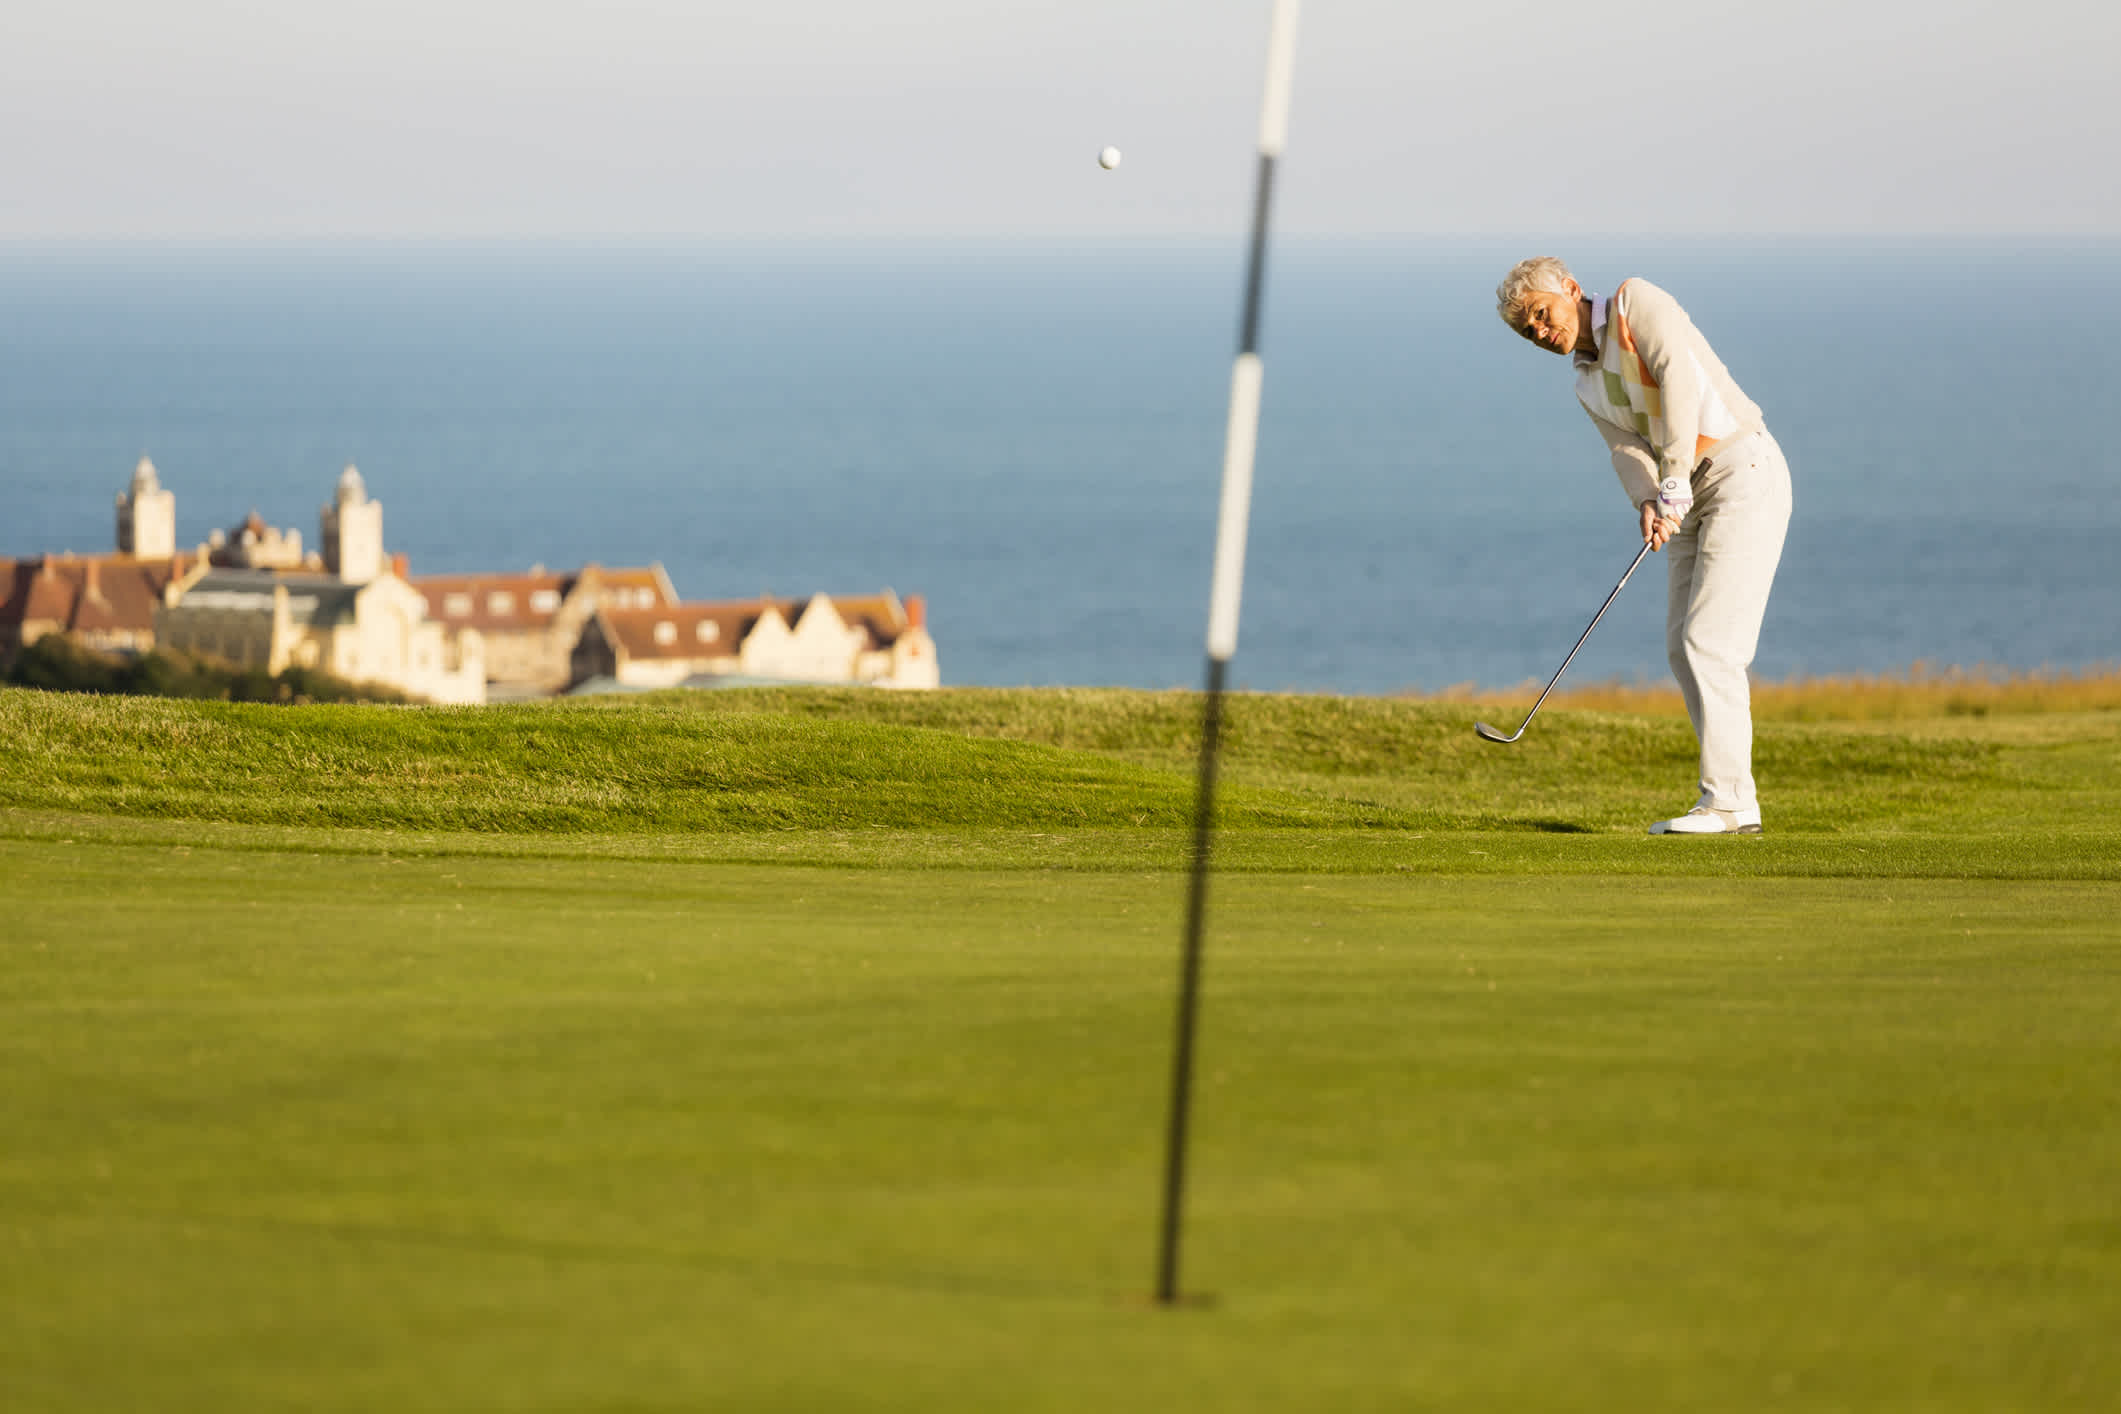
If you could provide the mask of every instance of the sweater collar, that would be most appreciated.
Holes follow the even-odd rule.
[[[1589,353],[1578,351],[1572,357],[1577,368],[1593,367],[1599,363],[1603,355],[1609,312],[1609,299],[1602,294],[1592,294],[1591,299],[1591,324],[1594,347]]]

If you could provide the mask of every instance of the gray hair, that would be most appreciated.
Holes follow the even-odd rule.
[[[1497,288],[1497,310],[1504,322],[1514,331],[1522,331],[1525,319],[1524,298],[1532,292],[1561,292],[1573,277],[1565,262],[1554,256],[1538,256],[1522,260],[1512,267]]]

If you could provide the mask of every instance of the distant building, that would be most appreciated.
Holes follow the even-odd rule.
[[[313,552],[305,555],[299,530],[269,526],[254,508],[244,520],[225,531],[218,529],[211,532],[203,549],[206,560],[213,565],[227,568],[316,572],[321,568],[321,559]]]
[[[349,464],[338,477],[333,499],[320,510],[320,554],[302,556],[298,533],[270,530],[253,512],[238,536],[208,551],[206,562],[170,583],[154,629],[159,645],[277,674],[291,667],[316,668],[351,681],[377,683],[438,703],[478,703],[486,701],[484,643],[478,631],[429,621],[424,598],[406,582],[403,560],[387,560],[383,547],[382,505],[369,499],[359,470]]]
[[[623,610],[676,606],[678,598],[662,566],[609,569],[593,564],[571,572],[555,572],[538,565],[521,574],[422,575],[408,581],[424,598],[428,617],[453,629],[474,628],[483,636],[489,686],[494,695],[514,697],[557,693],[570,685],[572,656],[586,623],[600,606]]]
[[[22,649],[51,633],[67,634],[84,646],[103,652],[130,654],[146,652],[155,646],[155,618],[170,582],[194,563],[186,557],[139,558],[129,554],[94,557],[49,554],[18,560],[0,559],[0,668],[12,663]]]
[[[211,567],[172,586],[155,626],[160,645],[275,674],[295,666],[318,669],[355,682],[379,683],[439,703],[481,703],[486,699],[483,646],[476,629],[455,633],[425,619],[423,599],[389,569],[358,585],[331,575]]]
[[[804,600],[687,603],[643,609],[599,609],[585,626],[573,657],[572,680],[608,679],[626,687],[663,687],[718,677],[825,683],[860,683],[903,688],[935,688],[940,682],[935,644],[926,629],[924,603],[917,595],[902,601],[888,589],[880,595],[833,598],[820,593]]]
[[[12,663],[21,650],[49,634],[63,634],[96,651],[130,654],[148,651],[155,645],[155,616],[172,581],[204,558],[175,554],[174,494],[161,486],[154,463],[144,456],[136,465],[128,489],[116,496],[116,553],[98,556],[48,554],[21,559],[0,559],[0,668]]]
[[[256,512],[187,553],[176,552],[175,498],[145,456],[116,502],[116,555],[0,560],[0,667],[46,633],[64,633],[105,652],[138,653],[160,646],[277,673],[291,666],[314,668],[444,703],[554,693],[598,676],[629,686],[664,686],[699,678],[735,678],[927,688],[940,685],[936,651],[919,596],[877,595],[704,603],[682,603],[661,565],[615,569],[589,564],[577,571],[409,576],[403,557],[385,551],[382,513],[355,466],[345,466],[319,516],[319,549],[305,552],[298,530],[272,527]]]
[[[359,471],[348,465],[320,517],[322,553],[304,553],[298,531],[269,527],[255,511],[229,532],[218,531],[190,554],[175,553],[175,494],[162,486],[152,462],[143,457],[116,503],[117,554],[97,557],[47,555],[19,561],[0,560],[0,663],[48,633],[66,633],[90,649],[134,654],[161,647],[276,673],[300,665],[439,702],[484,702],[486,673],[479,632],[429,621],[424,598],[405,582],[403,562],[384,555],[381,505],[368,499]]]

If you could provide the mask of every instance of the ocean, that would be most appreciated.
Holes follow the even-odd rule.
[[[0,245],[0,556],[111,547],[113,499],[144,453],[176,495],[180,545],[256,511],[315,542],[318,510],[349,461],[384,507],[386,544],[420,573],[661,562],[686,598],[896,591],[925,596],[946,684],[1197,685],[1242,246],[1232,240],[1151,245],[875,244],[174,246]],[[2115,243],[1407,240],[1281,242],[1270,264],[1258,477],[1234,683],[1254,689],[1377,693],[1547,677],[1634,553],[1633,515],[1571,390],[1570,366],[1511,337],[1493,314],[1493,285],[1517,256],[1553,249],[1599,290],[1639,274],[1674,292],[1766,415],[1794,471],[1796,511],[1755,667],[1766,678],[1951,666],[2079,668],[2121,661],[2121,465],[2110,430],[2113,327],[2121,289]],[[1571,681],[1664,679],[1662,564],[1650,561],[1571,668]]]

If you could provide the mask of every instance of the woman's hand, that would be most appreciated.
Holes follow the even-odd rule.
[[[1651,498],[1642,502],[1639,507],[1641,531],[1644,541],[1650,545],[1653,551],[1660,550],[1680,528],[1680,522],[1660,514],[1658,500]]]

